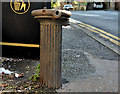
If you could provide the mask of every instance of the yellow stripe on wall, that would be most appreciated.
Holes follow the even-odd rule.
[[[18,43],[12,43],[4,42],[0,42],[0,45],[13,46],[28,47],[40,48],[40,45],[36,44],[30,44]]]

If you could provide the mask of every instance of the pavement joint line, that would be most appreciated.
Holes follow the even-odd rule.
[[[120,40],[120,38],[111,34],[106,32],[103,30],[99,29],[95,27],[84,23],[73,19],[70,19],[70,21],[78,24],[82,24],[94,29],[107,35],[117,40]]]
[[[16,46],[25,47],[29,47],[40,48],[40,45],[36,44],[30,44],[18,43],[14,43],[4,42],[0,42],[0,45],[11,46]]]
[[[97,33],[104,38],[105,38],[117,45],[120,46],[120,42],[117,41],[103,34],[102,34],[99,32],[95,30],[91,29],[90,28],[83,25],[79,24],[79,26],[83,27],[93,32]]]

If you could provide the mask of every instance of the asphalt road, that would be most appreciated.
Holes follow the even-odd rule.
[[[117,11],[103,11],[97,10],[99,11],[72,11],[72,17],[70,18],[72,18],[79,21],[86,23],[101,29],[106,31],[107,32],[108,32],[116,36],[120,36],[118,34],[118,16],[119,12]]]
[[[118,54],[119,54],[119,49],[118,49],[120,45],[120,39],[119,35],[120,33],[118,32],[119,30],[119,12],[117,11],[103,11],[97,10],[99,11],[72,11],[72,13],[71,22],[72,22],[79,26],[81,28],[79,29],[83,31],[93,38],[104,45]]]

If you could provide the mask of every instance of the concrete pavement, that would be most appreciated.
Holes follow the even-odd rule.
[[[79,77],[75,80],[70,81],[66,84],[63,84],[63,87],[60,89],[56,91],[59,92],[118,92],[118,61],[107,60],[94,58],[90,55],[88,55],[89,61],[90,59],[90,64],[94,66],[96,70],[95,72],[85,76],[83,78],[79,78]]]
[[[63,84],[62,88],[57,90],[57,92],[118,92],[118,58],[119,58],[118,54],[117,54],[110,50],[106,47],[101,44],[87,35],[73,24],[70,25],[72,26],[67,27],[63,27],[63,54],[62,59],[63,57],[62,74],[62,78],[66,79],[69,82],[65,84]]]

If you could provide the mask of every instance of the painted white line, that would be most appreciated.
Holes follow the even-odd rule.
[[[75,14],[81,16],[99,16],[101,15],[91,14],[83,14],[73,13],[71,14]]]
[[[82,22],[75,20],[71,18],[70,19],[69,18],[70,22],[75,23],[82,23]]]

